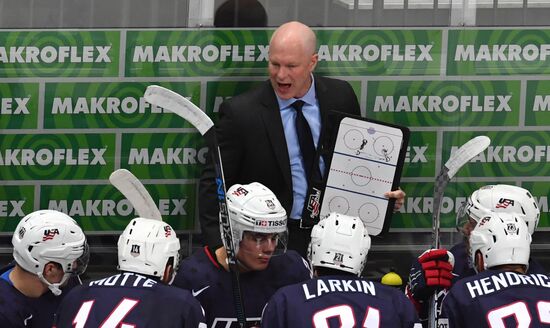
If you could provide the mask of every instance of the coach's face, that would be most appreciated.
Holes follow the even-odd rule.
[[[318,58],[317,54],[308,53],[300,42],[293,42],[289,39],[285,44],[275,41],[270,45],[269,56],[269,62],[268,66],[271,84],[276,94],[282,99],[299,98],[304,96],[310,88],[312,81],[311,75],[316,65]]]

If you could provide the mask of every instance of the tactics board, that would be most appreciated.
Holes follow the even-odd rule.
[[[345,117],[340,123],[322,202],[320,217],[326,217],[331,211],[361,218],[366,225],[370,235],[377,235],[389,228],[389,220],[393,211],[393,204],[383,194],[388,191],[397,189],[404,160],[409,134],[409,129],[368,120]]]

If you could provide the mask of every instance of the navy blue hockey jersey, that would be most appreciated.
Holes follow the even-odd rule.
[[[59,307],[56,316],[55,323],[57,328],[85,328],[118,327],[153,328],[158,327],[168,328],[182,327],[205,328],[203,311],[197,300],[193,298],[188,291],[163,284],[146,276],[129,272],[121,272],[121,273],[99,280],[89,282],[85,285],[74,288],[65,298]]]
[[[476,272],[470,263],[469,255],[467,251],[466,242],[460,242],[452,247],[449,251],[453,254],[455,261],[452,274],[453,274],[452,284],[454,285],[456,282],[464,278],[475,276]],[[422,303],[419,311],[419,315],[425,327],[428,325],[429,307],[429,302],[427,301]],[[529,263],[528,273],[535,273],[546,274],[547,272],[538,262],[530,258]],[[449,290],[440,290],[438,294],[438,304],[442,305],[442,301],[445,297],[448,291]],[[441,311],[441,307],[439,307],[439,312]]]
[[[174,282],[175,286],[191,290],[194,296],[198,299],[205,310],[207,325],[212,328],[221,328],[238,327],[234,302],[232,292],[231,274],[221,267],[214,259],[214,255],[205,247],[182,261]],[[263,308],[269,299],[280,287],[304,281],[311,278],[311,272],[307,263],[296,251],[288,251],[284,254],[272,257],[267,268],[262,271],[253,271],[240,274],[240,283],[247,320],[253,325],[259,325]]]
[[[30,299],[21,293],[7,281],[0,279],[0,321],[3,327],[17,328],[20,327],[30,327],[31,325],[33,316],[35,316],[35,309],[30,302]],[[51,325],[51,319],[50,321],[50,327]],[[53,317],[53,311],[52,314],[52,319]]]
[[[475,276],[462,279],[453,286],[443,301],[443,308],[441,318],[447,319],[450,327],[528,327],[532,328],[541,327],[550,327],[550,277],[545,274],[521,274],[513,272],[494,270],[487,270]]]
[[[69,280],[70,284],[63,288],[63,292],[60,296],[56,296],[48,290],[45,294],[37,298],[27,297],[20,292],[7,280],[0,278],[0,327],[11,328],[25,327],[42,328],[51,328],[54,320],[54,314],[59,304],[63,298],[73,286],[79,283],[78,277],[75,277]],[[13,263],[1,269],[0,274],[1,275],[13,269],[14,265]]]
[[[269,328],[345,327],[387,327],[404,328],[421,327],[413,305],[398,289],[353,276],[324,276],[300,284],[296,284],[282,288],[272,297],[265,309],[262,320],[262,327]]]

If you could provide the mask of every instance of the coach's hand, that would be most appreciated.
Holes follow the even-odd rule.
[[[394,198],[396,199],[394,207],[394,211],[396,211],[400,209],[403,205],[406,194],[404,191],[399,188],[398,189],[394,191],[386,192],[383,194],[388,198]]]
[[[454,264],[454,256],[445,249],[431,249],[426,251],[414,261],[410,271],[407,289],[407,296],[414,299],[413,301],[422,303],[428,300],[432,296],[436,289],[447,288],[451,287],[453,277],[452,272]]]

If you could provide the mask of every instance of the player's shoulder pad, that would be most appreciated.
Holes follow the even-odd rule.
[[[310,263],[305,259],[297,252],[293,250],[287,250],[286,253],[280,256],[273,257],[272,260],[276,258],[276,262],[273,264],[279,265],[283,265],[291,267],[296,272],[300,274],[307,274],[311,279],[312,275],[312,269]]]
[[[80,299],[81,295],[85,293],[90,287],[89,282],[86,283],[82,285],[79,285],[75,286],[69,290],[67,291],[63,291],[62,298],[61,302],[65,303],[69,302],[70,303],[72,299]]]
[[[376,281],[372,281],[367,279],[362,278],[366,281],[368,281],[372,283],[376,292],[376,296],[374,297],[379,297],[385,299],[402,299],[408,301],[406,302],[410,302],[403,291],[393,286],[388,286]]]
[[[456,297],[458,295],[464,295],[469,294],[468,289],[465,284],[472,282],[472,281],[482,279],[493,274],[491,270],[486,270],[484,271],[479,273],[472,276],[466,276],[453,283],[447,294],[451,294]]]
[[[159,283],[156,287],[158,290],[158,292],[163,294],[163,298],[173,299],[179,301],[183,301],[187,303],[196,301],[189,290]]]
[[[180,288],[189,289],[194,287],[192,286],[199,286],[212,283],[212,280],[217,280],[220,271],[224,270],[219,268],[210,258],[203,248],[201,248],[190,256],[183,260],[180,264],[172,285]]]
[[[214,263],[210,260],[204,249],[202,248],[197,251],[191,255],[185,258],[181,261],[178,269],[177,276],[185,275],[186,277],[190,273],[197,271],[201,272],[209,270],[216,267]]]

